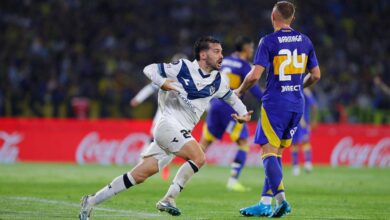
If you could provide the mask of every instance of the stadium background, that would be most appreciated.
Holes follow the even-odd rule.
[[[248,35],[257,42],[260,37],[272,31],[269,17],[274,1],[164,0],[122,1],[84,0],[52,0],[44,1],[22,0],[0,1],[0,219],[44,219],[41,213],[49,213],[50,218],[65,219],[76,216],[79,207],[73,203],[85,192],[98,188],[127,167],[91,165],[80,166],[74,164],[135,164],[143,143],[149,139],[149,129],[156,106],[156,100],[153,96],[137,108],[130,108],[129,101],[148,81],[141,72],[145,65],[154,62],[168,62],[175,53],[183,53],[193,60],[192,45],[196,38],[202,35],[212,35],[223,41],[225,57],[233,51],[233,40],[238,35]],[[314,161],[316,166],[312,175],[303,175],[296,180],[289,174],[289,166],[285,166],[286,180],[292,203],[298,207],[291,217],[298,219],[338,218],[343,219],[387,219],[390,214],[389,174],[390,160],[390,94],[374,82],[374,78],[381,79],[384,85],[390,86],[390,0],[363,1],[331,0],[325,1],[297,1],[297,18],[292,27],[310,36],[314,44],[323,76],[313,89],[319,103],[319,126],[313,131]],[[196,210],[186,212],[191,219],[237,219],[237,209],[247,204],[249,195],[229,196],[222,190],[229,170],[225,167],[209,166],[199,178],[195,178],[188,196],[192,202],[187,208],[194,206]],[[163,192],[167,184],[158,179],[152,179],[150,184],[155,186],[150,194],[144,194],[146,190],[135,191],[131,202],[120,196],[117,203],[108,203],[108,207],[139,209],[148,213],[154,212],[153,206],[145,208],[144,199],[156,200]],[[226,138],[216,144],[207,152],[208,164],[229,165],[236,146]],[[259,188],[260,147],[253,145],[248,160],[248,167],[241,178],[254,188]],[[250,126],[253,135],[260,104],[248,95],[245,101],[256,115]],[[120,213],[137,218],[162,218],[158,215],[116,210]],[[98,212],[101,220],[110,216],[104,208]],[[200,129],[199,125],[193,133],[199,139]],[[205,202],[207,207],[198,207],[199,200]],[[204,193],[215,197],[204,201]],[[62,204],[61,209],[46,204]],[[289,155],[286,151],[284,161],[289,163]],[[258,199],[255,192],[251,201]],[[264,79],[260,83],[264,88]]]
[[[129,100],[148,82],[141,69],[147,64],[154,62],[168,62],[175,53],[184,53],[192,59],[192,45],[196,38],[202,35],[213,35],[223,42],[225,56],[232,52],[234,38],[240,34],[252,37],[256,42],[264,35],[273,30],[269,19],[273,1],[185,1],[181,0],[143,1],[80,1],[76,0],[58,1],[43,1],[17,0],[1,2],[0,19],[1,30],[0,39],[0,116],[29,117],[76,117],[71,102],[76,97],[85,97],[89,102],[90,108],[88,118],[151,118],[157,103],[154,98],[149,99],[145,104],[135,109],[129,107]],[[319,101],[320,113],[319,117],[322,122],[381,123],[389,123],[390,98],[373,84],[373,77],[379,75],[388,86],[390,82],[390,40],[389,1],[383,0],[371,1],[358,0],[354,2],[331,0],[326,2],[312,1],[297,1],[297,17],[293,27],[309,36],[314,43],[324,78],[314,88]],[[252,101],[250,106],[257,111],[259,104]]]

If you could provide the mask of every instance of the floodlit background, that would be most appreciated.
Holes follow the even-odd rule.
[[[141,71],[145,65],[154,62],[169,62],[174,54],[182,53],[193,59],[192,46],[197,37],[204,35],[213,35],[223,42],[225,57],[231,53],[234,38],[239,35],[249,35],[256,43],[264,35],[273,31],[270,20],[270,12],[275,1],[217,1],[154,0],[132,1],[73,0],[55,1],[10,0],[1,2],[0,13],[0,116],[33,117],[76,117],[73,104],[75,97],[84,97],[88,102],[88,118],[148,118],[152,116],[157,105],[153,97],[137,109],[130,108],[128,104],[130,100],[143,85],[149,83]],[[320,109],[319,119],[323,122],[380,123],[390,123],[390,95],[381,90],[372,80],[377,76],[390,87],[390,2],[385,0],[367,1],[363,0],[351,1],[328,0],[330,1],[295,1],[297,8],[296,19],[292,27],[308,35],[314,43],[323,76],[314,89],[319,101]],[[255,109],[260,105],[251,99],[248,105]]]

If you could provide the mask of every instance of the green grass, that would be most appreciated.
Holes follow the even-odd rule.
[[[94,165],[82,166],[66,164],[1,164],[0,169],[0,219],[76,219],[79,211],[79,200],[82,195],[92,193],[109,183],[113,178],[125,172],[129,168],[124,166],[102,166]],[[179,217],[171,217],[165,213],[156,212],[155,204],[165,193],[171,181],[162,181],[159,174],[150,179],[145,183],[120,194],[98,207],[107,209],[94,210],[92,219],[200,219],[248,219],[240,216],[238,210],[243,207],[250,205],[258,201],[263,181],[263,168],[246,168],[242,174],[241,181],[251,187],[253,191],[246,193],[235,193],[226,191],[225,186],[226,180],[229,174],[229,168],[209,166],[203,168],[190,182],[177,200],[177,204],[183,214]],[[350,168],[315,167],[313,174],[303,174],[298,177],[291,176],[289,167],[284,167],[284,180],[288,200],[293,208],[292,213],[283,219],[390,219],[390,169]],[[171,174],[172,176],[178,167],[172,167]]]

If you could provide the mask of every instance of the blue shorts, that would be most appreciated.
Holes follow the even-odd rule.
[[[211,141],[215,139],[222,139],[223,135],[225,132],[229,133],[232,141],[236,141],[239,139],[245,139],[249,137],[249,130],[247,124],[242,124],[238,123],[232,118],[231,114],[235,113],[234,109],[229,105],[223,101],[218,99],[213,99],[211,102],[211,106],[209,110],[206,118],[206,122],[203,128],[203,136],[206,140]]]
[[[302,116],[302,113],[283,111],[278,111],[266,110],[263,105],[261,109],[261,117],[258,123],[255,135],[254,142],[258,144],[263,145],[269,143],[273,146],[278,147],[289,147],[292,142],[292,138],[296,132],[298,124]]]

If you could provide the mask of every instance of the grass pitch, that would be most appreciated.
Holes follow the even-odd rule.
[[[0,164],[0,219],[77,219],[79,208],[79,201],[82,195],[89,194],[94,192],[110,182],[113,178],[127,171],[130,167],[124,166],[104,166],[92,165],[82,166],[67,164]],[[264,173],[262,168],[246,168],[243,172],[241,178],[242,183],[252,188],[252,192],[242,193],[227,192],[225,186],[230,168],[224,167],[206,166],[200,170],[189,183],[178,199],[177,204],[183,214],[178,217],[172,217],[165,213],[159,213],[155,208],[155,204],[165,193],[178,167],[172,167],[171,172],[171,177],[169,181],[162,180],[158,174],[150,179],[145,183],[120,194],[99,206],[92,214],[93,219],[178,219],[194,220],[219,219],[248,219],[239,215],[238,209],[253,204],[258,201],[262,186]],[[390,169],[368,168],[357,169],[353,168],[343,168],[315,167],[314,172],[310,174],[303,173],[298,177],[292,177],[290,167],[284,167],[284,181],[288,199],[293,209],[291,214],[283,219],[390,219]]]

